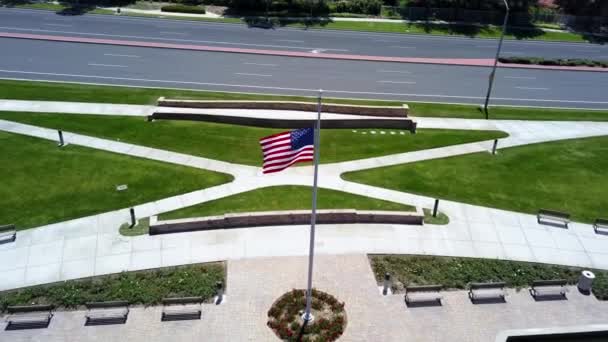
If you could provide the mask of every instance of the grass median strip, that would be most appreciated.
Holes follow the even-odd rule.
[[[0,112],[0,119],[15,121],[28,124],[62,130],[163,149],[235,163],[260,166],[262,158],[259,142],[260,138],[283,130],[189,121],[175,121],[163,120],[148,122],[142,117],[59,114]],[[420,129],[417,134],[396,130],[369,130],[327,129],[322,131],[321,142],[321,162],[326,163],[359,159],[465,143],[505,137],[507,133],[496,131],[441,130],[431,129]]]
[[[76,218],[122,208],[209,187],[231,181],[231,176],[218,173],[132,157],[71,145],[60,148],[54,142],[0,131],[0,177],[3,181],[0,190],[0,224],[16,224],[18,230]],[[129,189],[117,191],[116,186],[126,184]]]
[[[275,186],[250,191],[166,213],[159,215],[159,220],[166,220],[195,217],[222,215],[228,213],[236,213],[262,211],[301,210],[310,210],[312,201],[312,191],[310,187],[304,186]],[[415,210],[413,206],[406,205],[328,189],[319,188],[318,199],[318,209],[346,209],[400,211],[410,211]]]
[[[480,153],[348,173],[343,176],[346,180],[461,202],[534,214],[541,208],[570,212],[575,220],[590,222],[607,214],[608,202],[605,192],[608,187],[608,179],[605,175],[605,171],[608,167],[608,136],[582,139],[569,140],[502,149],[494,156],[488,153]]]
[[[412,285],[425,285],[440,284],[449,289],[466,289],[468,284],[472,282],[494,282],[505,281],[509,287],[520,288],[528,286],[536,280],[566,279],[571,284],[576,284],[581,273],[582,268],[533,263],[487,259],[397,255],[371,255],[369,259],[376,278],[379,284],[383,281],[385,273],[390,273],[394,279],[393,288],[398,292],[403,292],[403,286]],[[596,277],[593,287],[593,293],[599,300],[608,300],[608,271],[593,270]]]
[[[186,297],[199,296],[208,302],[216,293],[216,283],[220,281],[225,284],[225,263],[209,263],[135,272],[126,272],[105,276],[74,280],[39,286],[29,287],[11,291],[0,292],[0,311],[4,311],[7,306],[41,304],[50,304],[60,308],[74,309],[88,302],[96,302],[118,300],[127,301],[132,305],[157,305],[166,297]]]
[[[316,102],[316,99],[311,97],[253,94],[171,89],[144,88],[113,86],[89,85],[70,83],[5,80],[0,80],[0,97],[5,99],[51,101],[61,101],[128,104],[154,105],[159,97],[163,96],[176,99],[221,100],[270,100]],[[526,107],[509,107],[491,106],[490,111],[490,119],[537,120],[561,120],[608,121],[608,110],[554,109],[546,109]],[[432,103],[409,103],[411,116],[480,119],[485,119],[485,115],[478,105],[459,105]],[[335,103],[363,105],[391,105],[400,106],[405,102],[398,101],[346,99],[326,98],[325,101]]]

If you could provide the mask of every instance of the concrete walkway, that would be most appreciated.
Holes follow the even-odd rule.
[[[468,342],[492,342],[499,332],[512,329],[567,327],[595,324],[599,326],[608,320],[608,302],[600,302],[592,296],[584,296],[571,287],[566,300],[535,302],[527,291],[509,290],[505,303],[473,305],[464,290],[443,292],[443,307],[405,307],[402,294],[381,296],[365,255],[356,255],[320,256],[316,259],[314,279],[315,287],[332,294],[345,303],[348,325],[339,341],[390,341],[443,342],[447,341]],[[14,342],[37,341],[133,341],[162,342],[170,340],[179,341],[216,341],[279,341],[266,325],[268,309],[278,297],[294,288],[303,288],[306,283],[307,257],[280,257],[228,261],[227,271],[227,289],[225,302],[221,305],[203,304],[201,321],[160,322],[161,307],[132,307],[126,325],[98,326],[84,326],[84,311],[57,311],[47,329],[12,331],[0,331],[0,340]],[[0,330],[6,324],[2,320]]]
[[[300,256],[307,255],[308,226],[250,228],[153,236],[124,237],[118,234],[118,227],[128,220],[128,208],[19,232],[16,243],[0,245],[0,260],[12,260],[16,262],[0,264],[3,279],[0,283],[0,290],[96,275],[191,263],[275,256]],[[590,225],[575,223],[567,230],[537,224],[535,216],[442,200],[440,209],[450,216],[451,222],[448,226],[346,225],[324,225],[319,227],[316,243],[318,254],[387,253],[441,255],[494,258],[581,266],[608,269],[608,236],[596,235]],[[273,175],[262,175],[259,168],[234,164],[66,132],[64,136],[68,143],[139,157],[231,174],[236,178],[230,183],[136,206],[137,217],[146,217],[251,190],[274,185],[312,185],[311,167],[295,167]],[[429,208],[435,199],[344,181],[339,176],[344,172],[490,150],[492,144],[488,141],[320,166],[320,186],[370,197]],[[499,148],[539,142],[602,135],[608,135],[608,123],[515,121],[417,118],[421,128],[495,129],[507,131],[511,135],[499,142]],[[56,141],[56,130],[0,120],[0,130]],[[70,104],[85,112],[98,111],[95,104]]]

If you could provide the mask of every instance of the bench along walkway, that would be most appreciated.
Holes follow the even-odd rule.
[[[506,282],[489,282],[487,283],[469,283],[469,297],[473,303],[492,302],[496,301],[505,302],[505,298],[506,294],[505,290]]]
[[[567,213],[554,210],[540,209],[537,215],[537,220],[539,224],[555,225],[562,226],[568,229],[568,225],[570,222],[570,217],[571,215]]]
[[[200,320],[202,313],[202,309],[201,305],[203,301],[203,297],[181,297],[179,298],[166,298],[162,300],[163,308],[161,317],[161,321],[193,320]]]
[[[53,316],[52,311],[54,306],[48,305],[28,305],[26,306],[10,306],[6,309],[10,316],[6,319],[7,323],[6,330],[32,329],[39,328],[46,328],[48,327]]]
[[[106,302],[90,302],[85,305],[88,310],[85,316],[86,320],[84,324],[88,326],[95,325],[125,324],[129,313],[128,302],[124,301],[108,301]]]
[[[530,292],[535,300],[567,299],[566,296],[567,291],[566,287],[567,283],[567,280],[560,279],[556,280],[540,280],[534,281],[531,287]]]
[[[422,286],[407,286],[405,289],[405,301],[406,305],[410,306],[425,305],[441,305],[442,296],[440,293],[443,287],[442,285],[426,285]]]
[[[0,244],[5,243],[13,242],[16,240],[16,236],[17,232],[16,231],[16,227],[13,225],[2,225],[4,226],[0,226]]]

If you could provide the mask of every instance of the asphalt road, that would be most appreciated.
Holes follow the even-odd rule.
[[[482,104],[487,84],[490,68],[377,62],[349,61],[193,51],[57,42],[1,38],[2,55],[0,62],[0,78],[34,79],[111,84],[283,94],[314,95],[317,89],[323,88],[327,96],[361,98],[373,98],[410,101],[427,101]],[[593,108],[608,108],[606,93],[608,86],[608,73],[513,69],[499,69],[492,104]]]
[[[42,11],[11,9],[0,9],[0,31],[7,32],[31,33],[145,41],[179,43],[214,46],[295,51],[306,52],[316,51],[330,53],[385,56],[443,58],[494,58],[498,40],[420,35],[370,33],[324,30],[310,30],[283,28],[269,30],[257,28],[249,28],[245,25],[150,19],[102,15],[62,16],[49,11]],[[552,58],[575,58],[608,59],[608,45],[580,43],[557,43],[534,41],[508,41],[504,44],[502,56],[530,56]]]

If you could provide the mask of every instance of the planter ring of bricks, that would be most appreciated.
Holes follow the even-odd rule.
[[[345,304],[339,301],[333,296],[324,292],[314,289],[312,291],[312,313],[315,319],[305,325],[302,319],[306,302],[305,290],[299,289],[295,289],[284,294],[275,301],[268,312],[268,320],[267,324],[282,341],[335,341],[340,337],[346,328],[347,320],[346,313],[344,308]]]

